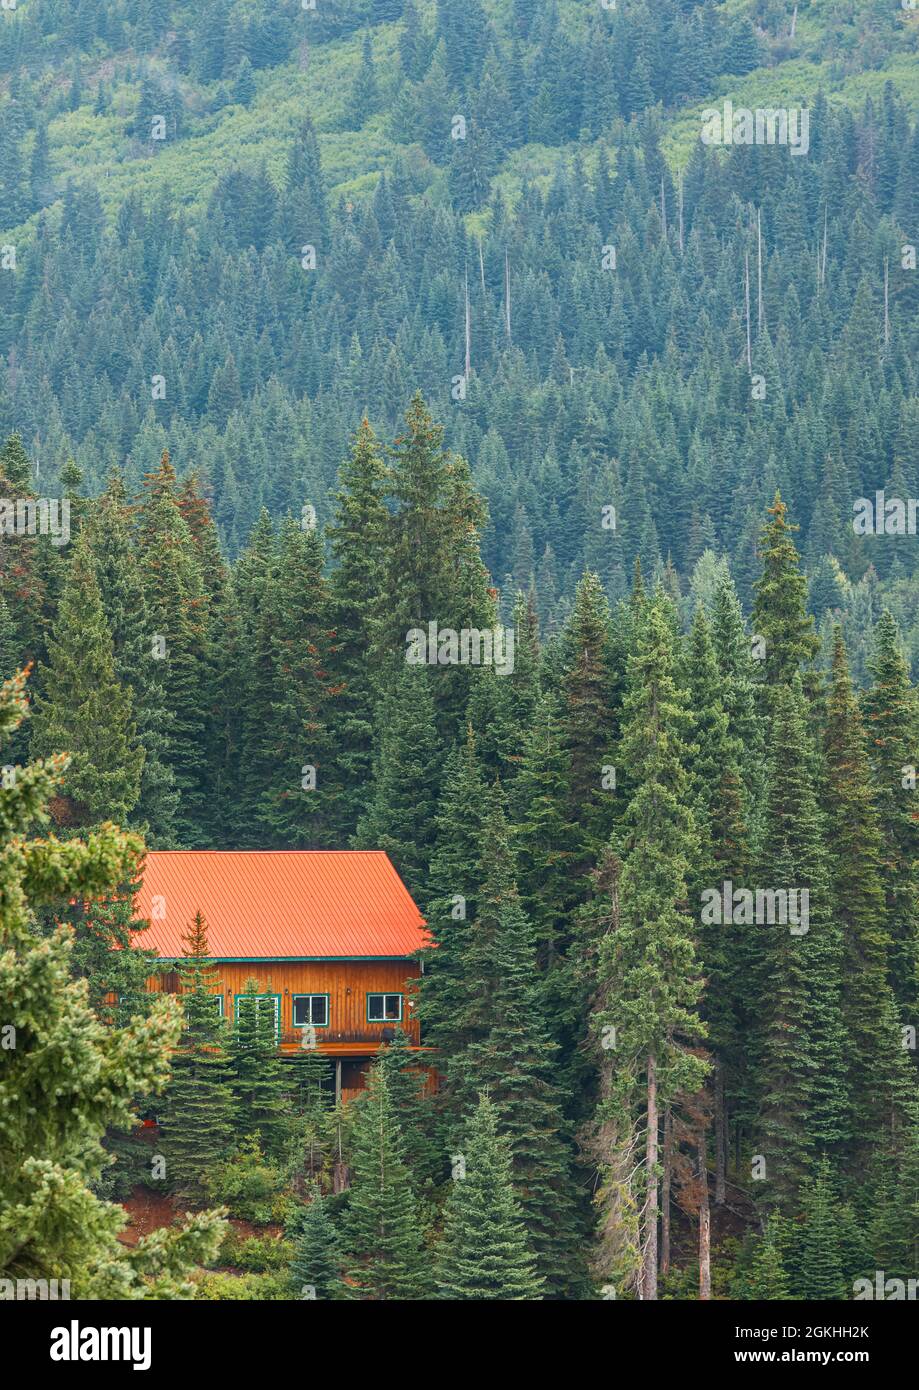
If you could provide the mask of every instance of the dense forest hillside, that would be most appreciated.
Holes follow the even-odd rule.
[[[17,268],[0,276],[0,430],[21,433],[46,490],[71,456],[94,492],[117,464],[132,492],[168,446],[180,476],[196,468],[228,554],[238,554],[264,505],[276,517],[309,501],[326,521],[344,441],[365,413],[390,438],[414,389],[422,389],[490,506],[483,557],[502,588],[534,587],[544,624],[564,614],[584,565],[596,567],[613,598],[622,596],[636,555],[648,574],[669,557],[685,583],[706,546],[728,554],[748,608],[758,519],[779,486],[800,522],[816,617],[841,608],[859,681],[866,679],[864,636],[887,597],[917,650],[911,553],[851,534],[852,502],[885,486],[915,492],[917,282],[906,246],[917,243],[916,14],[883,0],[802,4],[520,4],[276,3],[171,4],[155,0],[21,4],[0,17],[0,66],[4,89],[0,221]],[[736,103],[809,106],[808,157],[777,148],[711,149],[698,140],[699,112],[729,92]],[[601,529],[601,507],[616,507],[616,534]]]
[[[200,0],[23,0],[0,12],[0,1011],[0,1277],[69,1277],[82,1298],[416,1300],[849,1300],[919,1276],[919,811],[919,549],[919,9],[885,0],[610,0]],[[430,927],[407,996],[427,1054],[396,1028],[347,1102],[321,1048],[279,1056],[281,1004],[261,955],[225,1017],[202,900],[168,969],[150,954],[132,904],[148,850],[385,850]],[[167,1215],[129,1249],[118,1240],[123,1204]]]

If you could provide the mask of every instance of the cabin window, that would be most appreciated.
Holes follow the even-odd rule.
[[[327,1027],[329,1022],[329,994],[301,994],[292,996],[292,1018],[294,1027]]]
[[[235,1015],[237,1023],[239,1022],[241,1004],[245,1004],[245,1008],[264,1009],[269,1009],[273,1007],[276,1035],[280,1033],[280,995],[263,993],[265,994],[237,994],[235,1001]]]
[[[214,1000],[217,1015],[222,1019],[225,1013],[225,1007],[223,993],[217,993],[212,996]]]
[[[403,998],[402,994],[379,993],[367,993],[367,1021],[372,1022],[397,1022],[402,1020],[402,1002]]]

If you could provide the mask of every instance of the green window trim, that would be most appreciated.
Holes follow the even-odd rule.
[[[404,1009],[403,1002],[404,996],[400,992],[380,991],[366,993],[366,1022],[384,1025],[403,1022]],[[394,1018],[388,1017],[372,1018],[370,1014],[370,999],[384,999],[383,1010],[384,1016],[386,1011],[385,1000],[394,998],[399,1000],[399,1008],[398,1017]]]
[[[281,993],[261,993],[254,995],[242,992],[235,995],[234,1006],[234,1019],[237,1026],[239,1021],[239,1004],[241,999],[262,999],[273,998],[275,1005],[276,1036],[280,1039],[281,1029]]]
[[[291,1022],[293,1028],[305,1029],[309,1027],[320,1028],[328,1028],[330,1024],[330,994],[319,992],[301,992],[291,996]],[[297,1023],[295,1019],[295,1002],[302,999],[315,999],[320,998],[325,999],[325,1023]]]

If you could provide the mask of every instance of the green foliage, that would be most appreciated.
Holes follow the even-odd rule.
[[[536,1274],[535,1261],[528,1244],[526,1222],[512,1185],[510,1147],[498,1131],[498,1111],[487,1095],[482,1095],[462,1142],[462,1154],[454,1159],[454,1181],[446,1202],[443,1239],[437,1250],[436,1278],[439,1298],[454,1300],[522,1300],[540,1298],[541,1281]]]
[[[64,926],[48,941],[32,931],[32,911],[55,897],[95,897],[134,877],[141,842],[108,826],[80,840],[24,839],[30,824],[48,822],[45,807],[66,770],[66,757],[56,756],[22,770],[13,787],[2,792],[0,827],[0,990],[7,1033],[0,1087],[0,1270],[9,1278],[70,1278],[77,1298],[190,1297],[189,1274],[194,1265],[213,1256],[223,1231],[218,1213],[204,1213],[175,1230],[154,1232],[129,1250],[117,1240],[125,1218],[119,1208],[98,1199],[89,1189],[105,1161],[100,1141],[107,1126],[125,1127],[132,1122],[132,1100],[137,1090],[159,1091],[168,1076],[169,1054],[179,1035],[178,1019],[166,1002],[124,1028],[106,1028],[89,1008],[86,985],[70,979],[71,932]],[[0,688],[0,737],[5,738],[25,717],[24,674]]]

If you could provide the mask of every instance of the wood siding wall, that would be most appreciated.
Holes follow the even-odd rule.
[[[419,967],[416,961],[390,959],[371,961],[285,961],[214,962],[224,1000],[224,1016],[229,1019],[235,1017],[235,996],[244,992],[247,981],[255,977],[260,988],[280,995],[282,1047],[297,1046],[299,1030],[295,1033],[292,1017],[292,995],[307,994],[329,994],[329,1026],[316,1028],[316,1042],[320,1049],[356,1051],[362,1042],[373,1052],[399,1025],[416,1046],[420,1045],[420,1028],[409,1003],[412,996],[408,982],[419,977]],[[368,1022],[366,994],[383,992],[402,994],[402,1024]],[[155,992],[175,992],[178,987],[177,974],[154,975],[148,982],[148,988]]]

